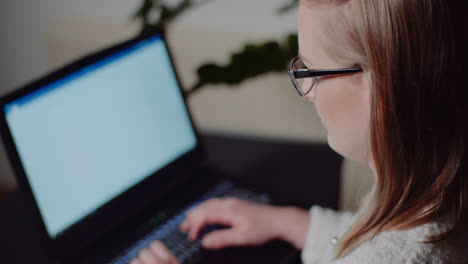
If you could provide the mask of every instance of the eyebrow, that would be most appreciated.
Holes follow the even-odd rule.
[[[310,65],[308,66],[312,66],[312,62],[311,64],[310,61],[303,56],[299,50],[298,55],[302,61],[307,63],[308,64]]]

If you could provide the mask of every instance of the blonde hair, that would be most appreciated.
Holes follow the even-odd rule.
[[[358,64],[371,74],[372,82],[372,108],[370,130],[370,143],[377,176],[374,188],[358,212],[358,218],[336,246],[335,259],[346,256],[360,245],[384,231],[409,229],[435,220],[448,213],[452,213],[454,217],[453,227],[448,231],[427,238],[426,243],[437,243],[445,240],[467,220],[468,198],[468,157],[467,153],[468,133],[468,88],[466,74],[468,41],[464,31],[468,23],[466,17],[467,4],[461,0],[328,0],[334,11],[341,15],[331,15],[324,30],[330,43],[328,53],[337,59],[349,64]],[[326,0],[302,0],[302,4],[318,3],[323,4]]]

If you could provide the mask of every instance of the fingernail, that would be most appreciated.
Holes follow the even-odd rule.
[[[202,244],[204,247],[208,247],[212,245],[209,244],[211,243],[209,239],[205,238],[202,240]]]

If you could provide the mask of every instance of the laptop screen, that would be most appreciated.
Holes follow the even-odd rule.
[[[3,110],[27,177],[49,235],[54,239],[68,228],[111,200],[178,158],[196,147],[197,139],[162,36],[153,36],[128,48],[37,90],[6,105]]]

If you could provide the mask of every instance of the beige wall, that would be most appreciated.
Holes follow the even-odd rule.
[[[201,130],[224,132],[231,134],[249,135],[315,142],[326,142],[326,134],[317,117],[313,105],[299,98],[294,90],[286,73],[276,73],[261,76],[244,82],[237,87],[221,86],[208,86],[191,97],[189,101],[195,120]],[[199,17],[209,17],[202,8],[195,10],[172,25],[168,32],[168,38],[173,47],[176,62],[184,85],[189,86],[197,80],[193,70],[202,63],[209,61],[219,63],[227,63],[228,54],[239,50],[245,42],[260,42],[272,39],[283,38],[285,34],[295,28],[295,14],[279,17],[273,12],[270,18],[264,13],[265,18],[257,19],[254,11],[250,11],[251,20],[263,23],[252,27],[245,21],[237,23],[235,19],[229,23],[229,16],[220,13],[232,11],[233,6],[220,6],[222,1],[213,1],[214,6],[206,5],[207,12],[216,12],[219,17],[226,17],[221,24],[211,24]],[[44,35],[46,65],[48,69],[56,68],[88,53],[129,37],[137,33],[138,25],[125,22],[120,23],[90,19],[62,18],[51,21],[46,28]],[[356,164],[346,161],[343,167],[340,206],[344,209],[355,210],[358,197],[372,184],[364,168]],[[15,186],[9,171],[0,175],[0,186]],[[0,165],[2,171],[8,171],[8,162]]]

